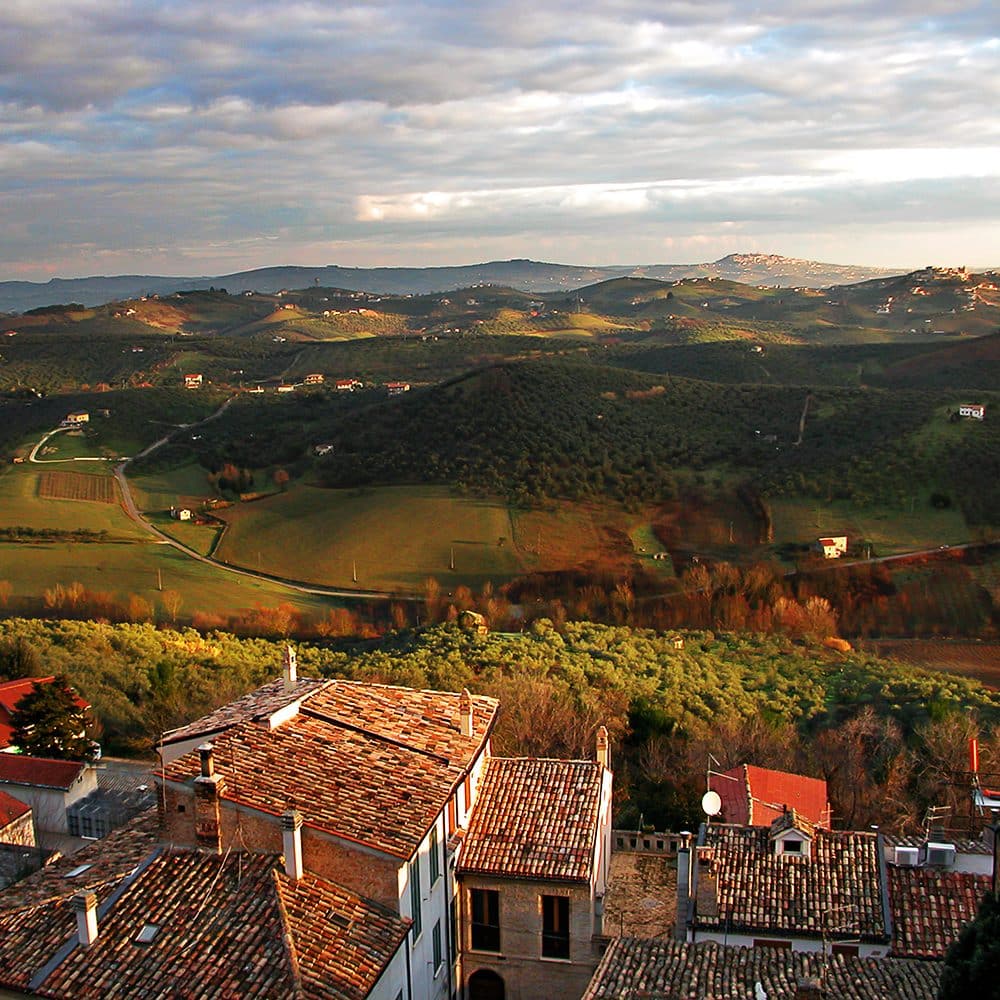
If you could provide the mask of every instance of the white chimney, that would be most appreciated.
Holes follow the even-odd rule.
[[[471,695],[467,688],[462,691],[459,702],[460,728],[463,735],[470,737],[473,735],[473,708]]]
[[[76,915],[78,940],[81,946],[87,948],[91,946],[97,938],[98,934],[97,913],[96,915],[97,901],[96,893],[81,891],[71,897],[71,906]]]
[[[290,644],[286,644],[283,656],[283,677],[285,693],[293,693],[297,682],[297,671],[296,652]]]
[[[602,725],[597,729],[596,744],[596,752],[597,762],[603,766],[607,771],[611,769],[609,738],[607,728]]]
[[[289,878],[297,881],[303,877],[303,861],[301,836],[302,814],[295,810],[288,810],[283,812],[280,819],[282,831],[283,849],[285,864],[285,871]]]

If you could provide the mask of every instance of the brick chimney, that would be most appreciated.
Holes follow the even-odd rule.
[[[283,683],[285,694],[291,694],[295,689],[297,681],[297,663],[296,652],[290,644],[286,644],[283,654]]]
[[[71,907],[75,913],[77,924],[77,934],[80,945],[84,948],[90,947],[98,937],[97,912],[97,898],[94,892],[80,891],[71,897]]]
[[[603,766],[606,770],[611,770],[610,748],[608,732],[605,726],[601,725],[597,730],[596,743],[596,752],[597,762]]]
[[[301,833],[303,817],[297,810],[288,810],[283,812],[280,819],[282,832],[285,871],[289,878],[296,881],[303,877],[303,863]]]
[[[221,849],[221,830],[220,801],[225,788],[224,776],[215,774],[214,761],[214,747],[210,742],[198,747],[201,766],[201,775],[195,779],[194,787],[195,807],[195,838],[198,846],[213,853],[219,853]]]
[[[473,708],[471,695],[467,688],[461,692],[459,703],[460,729],[464,736],[471,737],[473,733]]]

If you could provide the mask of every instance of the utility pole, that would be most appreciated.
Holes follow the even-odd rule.
[[[357,575],[356,560],[352,560],[352,579],[354,583],[357,583],[358,579]]]
[[[160,568],[157,568],[157,582],[158,580],[157,587],[158,591],[162,591],[162,572]]]

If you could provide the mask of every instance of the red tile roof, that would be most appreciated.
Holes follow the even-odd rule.
[[[31,807],[0,789],[0,831],[16,820],[31,812]]]
[[[47,759],[12,753],[0,753],[0,783],[6,783],[54,788],[68,790],[85,769],[86,765],[78,762]]]
[[[876,834],[815,830],[809,856],[775,856],[769,828],[721,825],[702,828],[705,845],[711,849],[711,861],[698,867],[698,909],[694,926],[707,929],[726,928],[735,933],[776,933],[816,939],[831,930],[873,943],[887,940],[886,914],[887,902],[882,895],[881,847]],[[710,898],[715,907],[701,903]]]
[[[841,1000],[936,1000],[941,974],[941,963],[886,959],[868,959],[766,948],[749,948],[725,946],[710,942],[691,944],[662,939],[648,940],[618,938],[611,943],[583,996],[583,1000],[619,1000],[626,997],[654,997],[658,1000],[686,1000],[709,997],[718,1000],[733,1000],[754,997],[758,982],[769,1000],[795,1000],[798,980],[808,977],[821,980],[825,986],[824,996]]]
[[[340,887],[310,875],[295,883],[288,879],[274,856],[252,854],[210,855],[185,851],[159,853],[144,860],[138,873],[106,913],[98,915],[98,940],[88,949],[75,948],[38,988],[40,995],[62,998],[101,998],[113,991],[121,995],[149,997],[295,997],[364,1000],[405,938],[409,922]],[[136,936],[148,924],[158,928],[150,943],[137,943]]]
[[[589,881],[599,832],[603,769],[597,762],[552,760],[491,758],[487,764],[460,857],[460,873],[549,880]]]
[[[785,807],[796,810],[813,824],[829,828],[829,808],[826,782],[821,779],[744,764],[722,773],[710,775],[709,787],[717,792],[722,800],[722,820],[729,824],[767,826],[785,811]]]
[[[66,1000],[121,995],[160,998],[186,996],[243,998],[299,997],[322,1000],[359,1000],[365,998],[406,937],[410,923],[381,906],[310,874],[293,883],[274,855],[240,854],[208,855],[193,851],[165,851],[154,846],[150,817],[144,818],[72,857],[52,865],[0,895],[0,985],[23,990],[34,979],[38,994]],[[76,920],[68,901],[80,890],[95,892],[98,898],[98,940],[87,950],[76,947]],[[135,941],[147,923],[159,928],[149,943]],[[90,867],[73,878],[68,874],[89,863]]]
[[[207,737],[254,718],[272,714],[329,682],[318,679],[301,678],[294,683],[290,691],[286,691],[283,679],[279,678],[219,708],[188,725],[163,734],[163,745],[185,741],[198,737]]]
[[[32,693],[36,684],[40,685],[50,683],[56,679],[53,675],[48,677],[24,678],[0,683],[0,749],[11,746],[14,732],[13,728],[10,724],[10,719],[19,701],[26,695]],[[90,704],[76,695],[76,704],[82,709],[90,709]]]
[[[888,865],[888,883],[894,933],[892,951],[897,957],[942,959],[949,946],[954,942],[965,925],[973,920],[983,897],[991,888],[991,876],[929,868],[907,867]]]
[[[483,696],[473,696],[474,722],[472,738],[461,734],[458,705],[460,695],[334,680],[304,699],[298,714],[274,729],[247,721],[214,738],[216,772],[227,780],[223,799],[246,804],[276,815],[293,806],[302,812],[306,824],[402,858],[409,858],[483,748],[494,723],[498,702]],[[185,783],[199,774],[199,755],[193,751],[167,765],[165,779]]]

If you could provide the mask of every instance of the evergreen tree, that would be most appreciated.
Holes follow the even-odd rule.
[[[945,959],[938,1000],[967,1000],[972,997],[982,1000],[997,1000],[1000,996],[1000,980],[997,975],[1000,968],[1000,904],[991,892],[984,896],[975,920],[965,927],[957,940],[950,947]]]
[[[35,684],[33,690],[18,702],[11,716],[13,731],[12,742],[22,753],[33,756],[56,759],[86,761],[92,760],[96,752],[93,744],[86,736],[85,710],[77,704],[76,696],[64,676],[59,675],[51,683]]]

